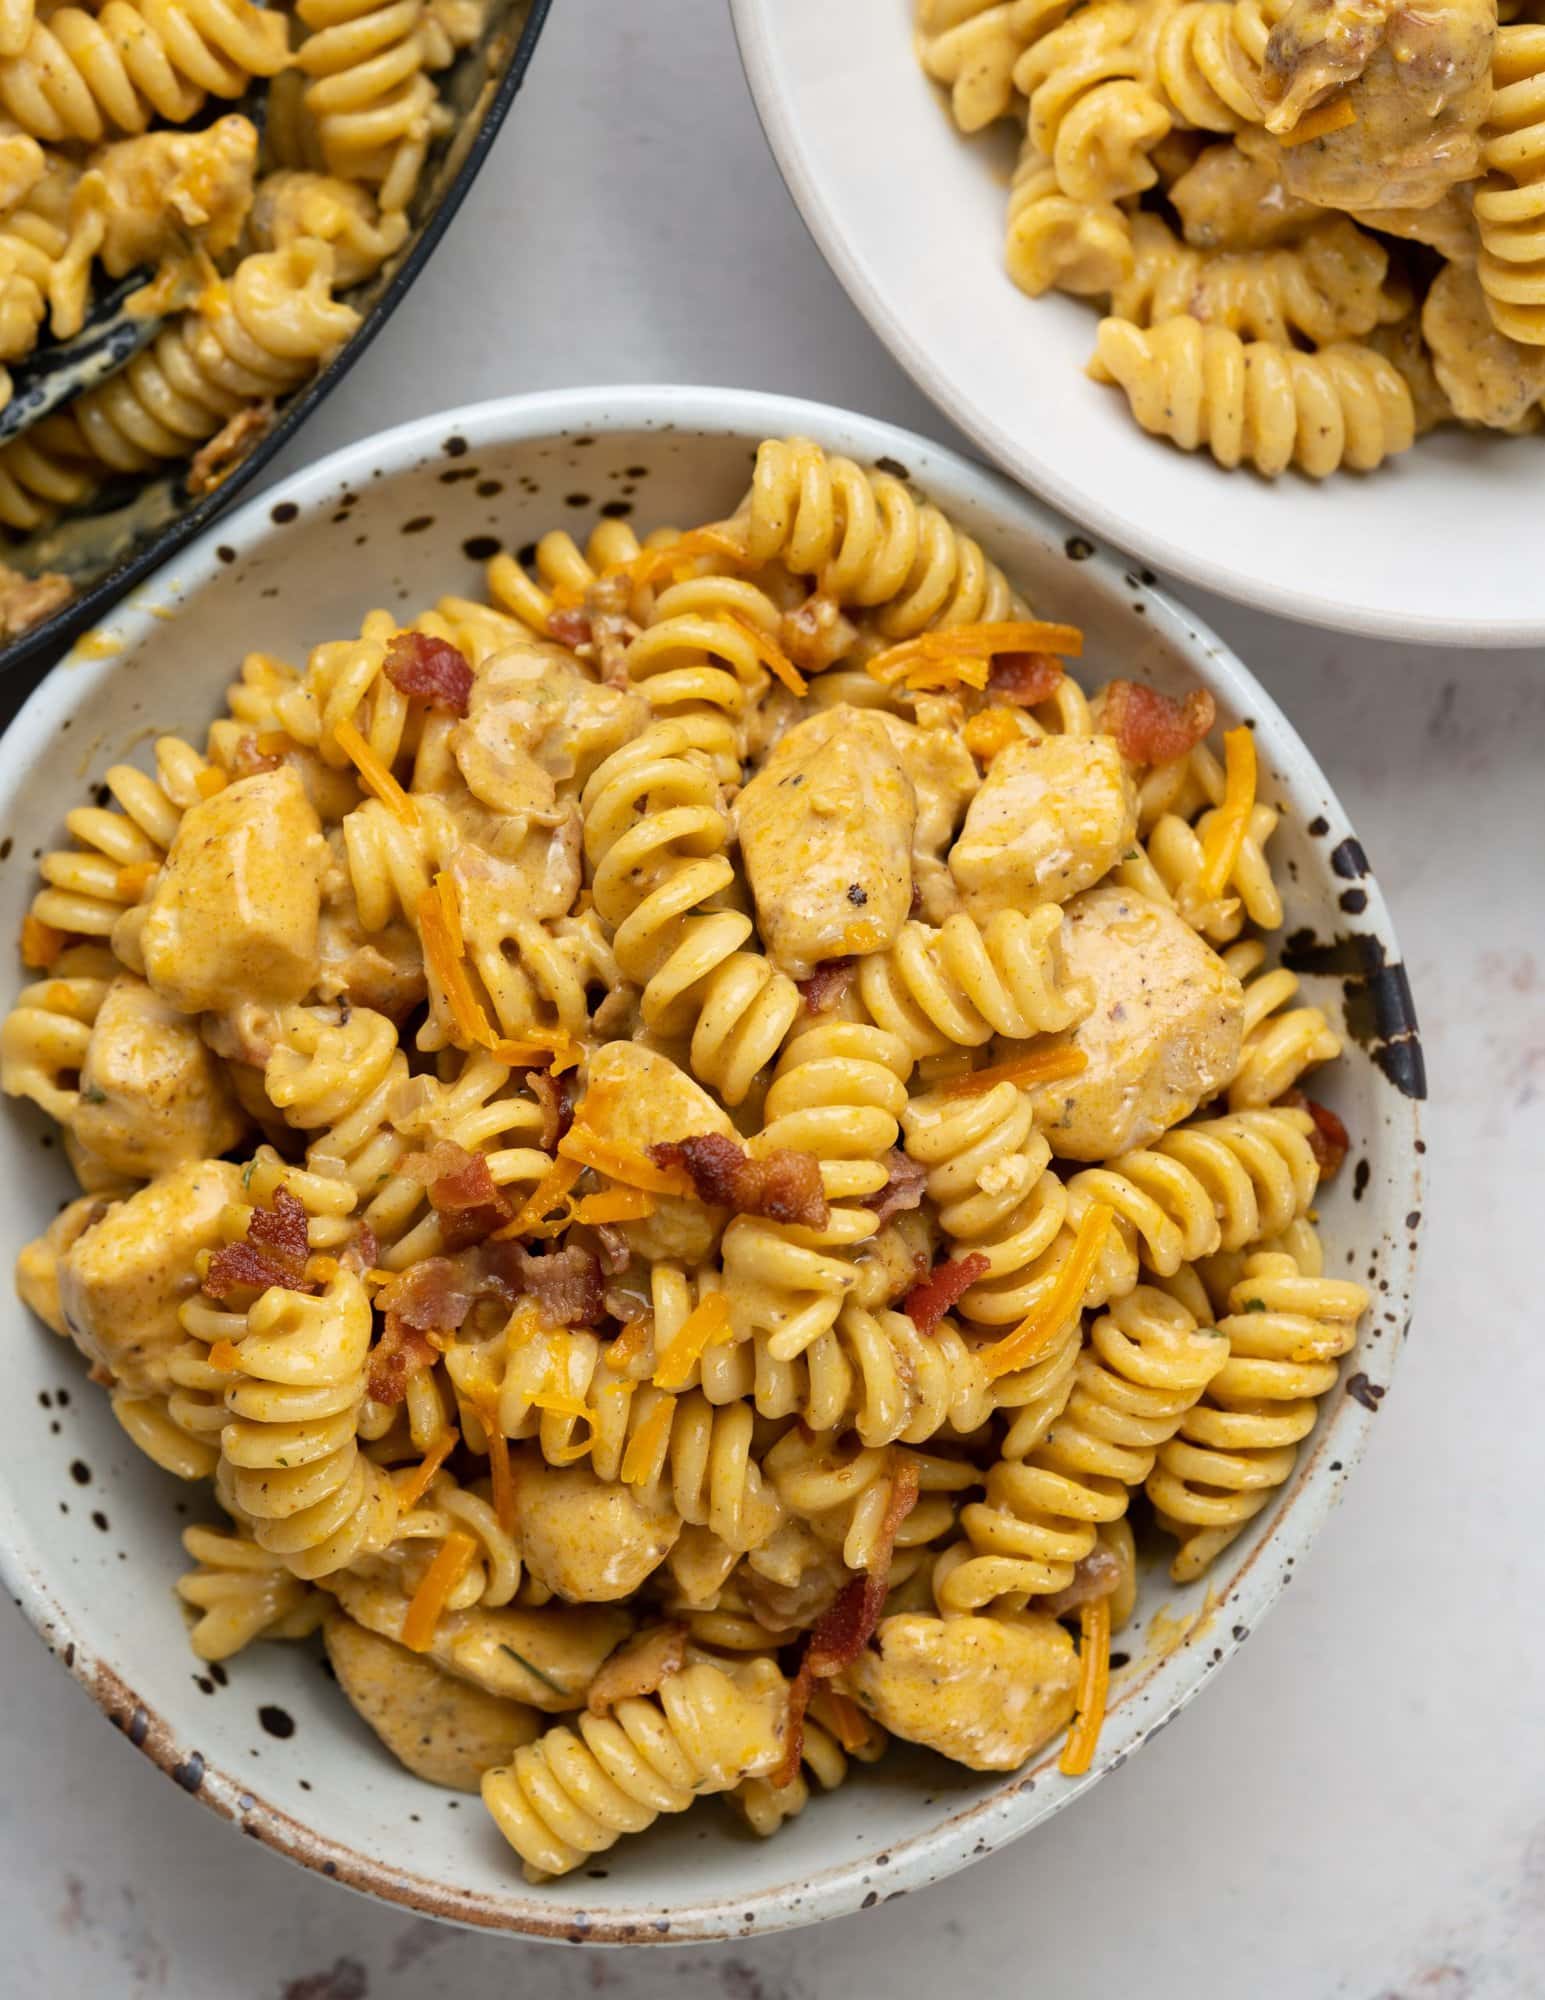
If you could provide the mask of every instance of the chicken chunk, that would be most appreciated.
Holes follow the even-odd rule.
[[[167,1357],[183,1338],[178,1316],[180,1306],[197,1290],[196,1255],[221,1243],[221,1211],[242,1198],[241,1168],[222,1160],[182,1164],[117,1204],[78,1237],[58,1264],[58,1295],[66,1328],[86,1358],[109,1369],[117,1383],[136,1395],[165,1391],[168,1386]]]
[[[1208,146],[1168,190],[1168,199],[1180,217],[1186,242],[1196,248],[1236,252],[1270,248],[1292,240],[1325,212],[1317,205],[1289,194],[1282,180],[1283,155],[1268,135],[1248,132],[1235,141]]]
[[[534,1740],[544,1726],[540,1714],[529,1706],[489,1694],[444,1672],[434,1662],[370,1631],[337,1610],[326,1619],[323,1635],[329,1660],[346,1698],[388,1749],[415,1776],[450,1789],[476,1794],[484,1771],[508,1761],[517,1749]]]
[[[1031,1615],[1013,1623],[974,1615],[945,1620],[925,1613],[900,1613],[881,1620],[873,1641],[836,1682],[891,1733],[934,1750],[975,1770],[1014,1770],[1070,1722],[1075,1706],[1079,1664],[1071,1638],[1053,1619]]]
[[[94,1194],[87,1194],[70,1203],[55,1218],[46,1231],[23,1247],[16,1260],[15,1279],[18,1295],[40,1320],[61,1336],[68,1336],[59,1294],[59,1262],[85,1230],[101,1219],[106,1205]]]
[[[219,1063],[200,1036],[197,1024],[159,998],[144,981],[125,973],[112,982],[96,1016],[81,1073],[80,1097],[73,1121],[75,1135],[89,1155],[115,1173],[146,1180],[184,1163],[216,1157],[233,1147],[248,1125]]]
[[[1048,1047],[1070,1045],[1085,1055],[1088,1066],[1074,1078],[1041,1087],[1036,1115],[1055,1154],[1075,1160],[1102,1160],[1148,1144],[1233,1080],[1239,1064],[1243,1037],[1244,990],[1222,960],[1176,913],[1120,888],[1109,886],[1086,891],[1067,906],[1062,935],[1068,981],[1082,983],[1095,997],[1090,1013]]]
[[[1494,327],[1476,269],[1447,264],[1435,278],[1421,312],[1421,328],[1437,380],[1454,414],[1464,421],[1506,431],[1527,421],[1545,396],[1545,347],[1521,345]]]
[[[1062,902],[1101,879],[1131,845],[1137,826],[1137,787],[1113,737],[1101,734],[1085,737],[1058,735],[1012,742],[995,756],[949,857],[949,869],[962,894],[966,912],[982,922],[1004,909],[1026,910],[1038,904]]]
[[[317,815],[295,770],[287,765],[234,782],[185,813],[155,888],[140,939],[146,975],[158,995],[185,1013],[217,1011],[241,1002],[279,1005],[303,999],[318,974],[317,943],[322,884],[329,857]]]
[[[916,797],[916,815],[912,843],[912,870],[917,914],[930,924],[940,925],[960,908],[960,898],[943,858],[980,783],[976,762],[965,745],[959,727],[915,723],[885,711],[874,711],[889,735]]]
[[[650,1507],[647,1498],[626,1484],[601,1481],[587,1465],[550,1468],[534,1445],[510,1456],[524,1560],[529,1572],[557,1596],[573,1603],[606,1603],[630,1596],[665,1559],[681,1529],[680,1519],[668,1508]]]
[[[632,1042],[615,1041],[602,1045],[590,1059],[588,1087],[578,1113],[583,1123],[631,1153],[647,1155],[650,1146],[707,1134],[736,1137],[729,1115],[688,1074],[669,1058]],[[660,1194],[648,1219],[619,1225],[635,1256],[646,1261],[672,1259],[691,1264],[710,1254],[726,1218],[726,1211],[689,1198]]]
[[[490,658],[474,682],[467,715],[452,734],[453,753],[469,790],[487,806],[501,813],[544,814],[554,810],[559,780],[578,790],[605,757],[641,732],[650,717],[649,705],[639,692],[589,678],[566,648],[534,641]]]
[[[795,980],[807,977],[823,959],[884,951],[893,944],[909,913],[912,896],[911,851],[917,816],[916,792],[882,718],[870,712],[841,705],[796,726],[782,738],[736,802],[733,814],[768,956]]]

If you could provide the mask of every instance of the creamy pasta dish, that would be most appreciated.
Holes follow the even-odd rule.
[[[297,0],[292,11],[224,0],[106,0],[90,7],[0,0],[0,418],[10,411],[0,452],[0,531],[20,544],[120,479],[190,460],[186,481],[195,495],[218,485],[272,424],[275,404],[330,358],[361,322],[341,293],[371,277],[408,237],[407,211],[431,147],[452,125],[434,80],[481,31],[483,0]],[[16,568],[0,567],[0,639],[40,620],[70,598],[71,584],[18,550]]]
[[[1341,1044],[1262,940],[1283,918],[1269,853],[1276,822],[1246,726],[1213,741],[1212,697],[1074,677],[1080,633],[1037,615],[980,547],[901,482],[796,439],[762,444],[749,494],[729,520],[637,538],[621,521],[491,561],[484,600],[448,597],[406,624],[379,610],[296,666],[249,653],[203,748],[163,736],[150,771],[119,764],[50,854],[21,942],[32,976],[0,1032],[0,1082],[56,1119],[83,1191],[19,1260],[22,1298],[85,1355],[125,1431],[167,1473],[211,1484],[220,1524],[188,1528],[181,1596],[200,1657],[321,1632],[343,1694],[413,1773],[480,1795],[533,1879],[555,1876],[711,1792],[765,1835],[899,1737],[980,1771],[1012,1771],[1059,1737],[1064,1772],[1088,1769],[1105,1707],[1111,1640],[1135,1606],[1137,1524],[1191,1581],[1283,1488],[1368,1301],[1360,1285],[1325,1275],[1312,1208],[1348,1144],[1338,1118],[1299,1087]]]
[[[1011,117],[1025,132],[1007,203],[1007,273],[1031,296],[1057,290],[1097,302],[1103,312],[1088,373],[1121,389],[1142,429],[1267,476],[1372,469],[1436,425],[1452,422],[1516,434],[1540,429],[1545,384],[1545,7],[1527,0],[1447,0],[1423,9],[1380,0],[919,0],[917,47],[925,71],[947,89],[955,125],[970,134]]]

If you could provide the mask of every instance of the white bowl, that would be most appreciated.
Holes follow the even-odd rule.
[[[1205,453],[1188,455],[1139,431],[1120,391],[1085,378],[1098,316],[1086,301],[1021,294],[1003,270],[1004,204],[1018,137],[1009,123],[968,141],[951,124],[943,94],[923,75],[913,51],[913,0],[731,0],[744,64],[769,141],[806,222],[855,304],[916,383],[1001,466],[1099,534],[1176,576],[1288,617],[1369,634],[1465,645],[1508,646],[1545,641],[1545,590],[1526,523],[1540,504],[1545,467],[1537,441],[1440,431],[1371,475],[1340,474],[1318,485],[1292,473],[1274,482],[1218,469]]]
[[[1254,720],[1265,792],[1287,811],[1275,844],[1291,929],[1347,938],[1336,961],[1361,976],[1311,978],[1312,997],[1360,1033],[1324,1088],[1354,1134],[1354,1156],[1322,1204],[1331,1259],[1376,1287],[1377,1306],[1289,1486],[1202,1585],[1176,1590],[1158,1567],[1148,1574],[1092,1774],[1074,1781],[1057,1773],[1055,1747],[1013,1778],[982,1778],[917,1755],[862,1773],[763,1846],[710,1803],[602,1856],[596,1868],[532,1889],[477,1802],[431,1789],[402,1771],[354,1716],[306,1648],[256,1645],[213,1677],[192,1657],[173,1595],[183,1517],[203,1503],[136,1454],[72,1351],[13,1305],[6,1345],[11,1418],[0,1468],[0,1570],[51,1649],[121,1729],[186,1790],[260,1840],[333,1878],[428,1914],[533,1935],[615,1942],[724,1938],[815,1922],[940,1878],[1044,1820],[1127,1756],[1195,1694],[1259,1621],[1333,1504],[1367,1434],[1406,1322],[1420,1197],[1420,1052],[1385,906],[1342,812],[1311,757],[1266,693],[1209,630],[999,478],[905,431],[808,403],[722,390],[624,388],[515,397],[411,424],[331,457],[246,505],[184,554],[40,685],[0,746],[0,934],[14,937],[33,888],[35,855],[58,838],[63,814],[116,758],[143,755],[152,731],[202,732],[245,650],[302,660],[311,643],[350,632],[373,603],[417,608],[448,591],[474,591],[491,536],[516,549],[555,521],[585,530],[602,501],[632,498],[640,525],[709,519],[734,505],[761,436],[802,432],[865,462],[895,461],[1026,586],[1042,610],[1086,628],[1089,670],[1211,688],[1224,721]],[[46,1224],[70,1188],[40,1119],[10,1103],[0,1121],[4,1259]],[[263,1710],[283,1710],[294,1733],[265,1733]]]

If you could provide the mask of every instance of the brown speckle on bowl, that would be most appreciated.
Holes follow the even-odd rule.
[[[592,497],[588,493],[574,492],[565,496],[565,505],[573,509],[583,509],[589,507],[592,503]]]
[[[480,480],[476,486],[475,491],[478,497],[487,498],[495,497],[504,491],[503,481],[493,478]]]
[[[409,518],[401,524],[400,532],[405,535],[413,535],[421,533],[432,527],[434,523],[435,517],[431,515],[420,515]]]
[[[875,462],[876,469],[897,479],[905,481],[911,478],[909,470],[902,462],[891,456],[879,457]]]
[[[1347,1394],[1372,1413],[1376,1413],[1386,1392],[1384,1385],[1372,1384],[1366,1373],[1359,1371],[1348,1378],[1346,1386]]]
[[[1348,836],[1332,852],[1331,863],[1334,872],[1343,879],[1356,880],[1368,875],[1369,866],[1366,854],[1360,842],[1354,837]]]
[[[459,434],[452,434],[443,441],[441,449],[447,456],[455,458],[464,456],[469,448],[467,439]]]
[[[1321,814],[1309,822],[1307,830],[1312,837],[1321,838],[1329,832],[1329,821]]]
[[[470,561],[486,561],[499,553],[501,545],[497,537],[485,535],[471,536],[462,542],[462,552]]]
[[[217,546],[216,552],[217,558],[222,564],[231,565],[237,560],[237,550],[226,543]]]
[[[1298,930],[1287,939],[1282,952],[1282,963],[1289,971],[1341,978],[1346,1025],[1353,1038],[1368,1051],[1380,1069],[1403,1095],[1420,1101],[1426,1097],[1425,1068],[1415,1011],[1404,964],[1387,962],[1382,941],[1370,932],[1341,933],[1327,945],[1318,941],[1309,930]]]
[[[270,511],[270,518],[277,525],[286,525],[296,520],[300,511],[297,503],[285,501],[275,504]]]
[[[264,1704],[257,1710],[259,1723],[266,1733],[279,1740],[285,1740],[294,1735],[296,1726],[293,1717],[282,1707],[272,1704]]]

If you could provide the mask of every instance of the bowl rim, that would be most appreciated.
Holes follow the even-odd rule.
[[[528,13],[468,150],[377,300],[336,354],[289,398],[274,425],[217,486],[177,513],[142,549],[118,563],[49,617],[0,646],[0,674],[23,670],[74,641],[129,592],[223,516],[233,500],[283,450],[322,401],[337,387],[377,338],[427,264],[477,178],[524,81],[553,0],[530,0]]]
[[[5,1476],[0,1472],[0,1580],[53,1653],[129,1740],[185,1790],[276,1852],[329,1878],[423,1915],[477,1928],[561,1941],[606,1944],[718,1941],[800,1927],[871,1906],[875,1868],[886,1894],[929,1885],[1014,1839],[1080,1795],[1189,1704],[1263,1617],[1291,1577],[1291,1564],[1322,1527],[1367,1442],[1378,1398],[1339,1394],[1285,1492],[1278,1518],[1228,1591],[1231,1627],[1213,1630],[1213,1614],[1124,1688],[1089,1774],[1072,1780],[1056,1772],[1056,1745],[964,1809],[944,1810],[929,1830],[807,1876],[705,1901],[589,1913],[518,1892],[491,1896],[375,1859],[264,1799],[248,1777],[179,1742],[151,1702],[86,1642],[51,1583],[39,1550],[28,1549]],[[47,751],[64,719],[80,711],[125,654],[153,639],[168,611],[224,570],[217,549],[264,542],[331,504],[339,490],[414,471],[446,454],[579,436],[648,430],[744,439],[801,433],[868,461],[902,458],[930,491],[942,480],[1010,522],[1016,513],[1059,542],[1074,536],[1072,526],[994,471],[903,427],[803,399],[715,387],[631,385],[515,394],[418,418],[340,449],[250,499],[184,553],[175,569],[115,613],[111,648],[85,640],[37,685],[0,741],[0,812],[17,777]],[[1312,755],[1276,703],[1220,638],[1161,590],[1142,585],[1147,624],[1186,652],[1228,706],[1252,717],[1277,761],[1300,766],[1324,799],[1328,840],[1356,842],[1349,823]],[[1376,1141],[1381,1159],[1410,1153],[1403,1185],[1412,1211],[1422,1206],[1418,1096],[1400,1091],[1395,1128]],[[1408,1313],[1418,1247],[1415,1236],[1390,1243],[1385,1302]],[[1082,570],[1100,575],[1113,594],[1129,598],[1134,581],[1125,558],[1077,537]],[[1399,971],[1398,943],[1379,886],[1370,872],[1358,878],[1369,899],[1361,920]],[[1170,1681],[1160,1713],[1124,1733],[1113,1721],[1130,1702],[1135,1716],[1152,1681]],[[1399,1342],[1391,1339],[1378,1358],[1386,1383]],[[1414,1041],[1417,1027],[1405,994],[1406,1028]]]
[[[1308,588],[1292,589],[1211,559],[1203,548],[1171,539],[1155,519],[1138,540],[1093,487],[1072,483],[1058,466],[982,407],[913,335],[906,320],[854,252],[804,151],[788,99],[777,86],[773,53],[775,0],[729,0],[732,22],[749,89],[766,141],[806,228],[856,309],[916,386],[998,466],[1055,507],[1077,518],[1112,544],[1190,584],[1294,622],[1366,637],[1452,647],[1524,648],[1545,642],[1545,608],[1531,617],[1487,618],[1372,611],[1348,599],[1314,596]]]

